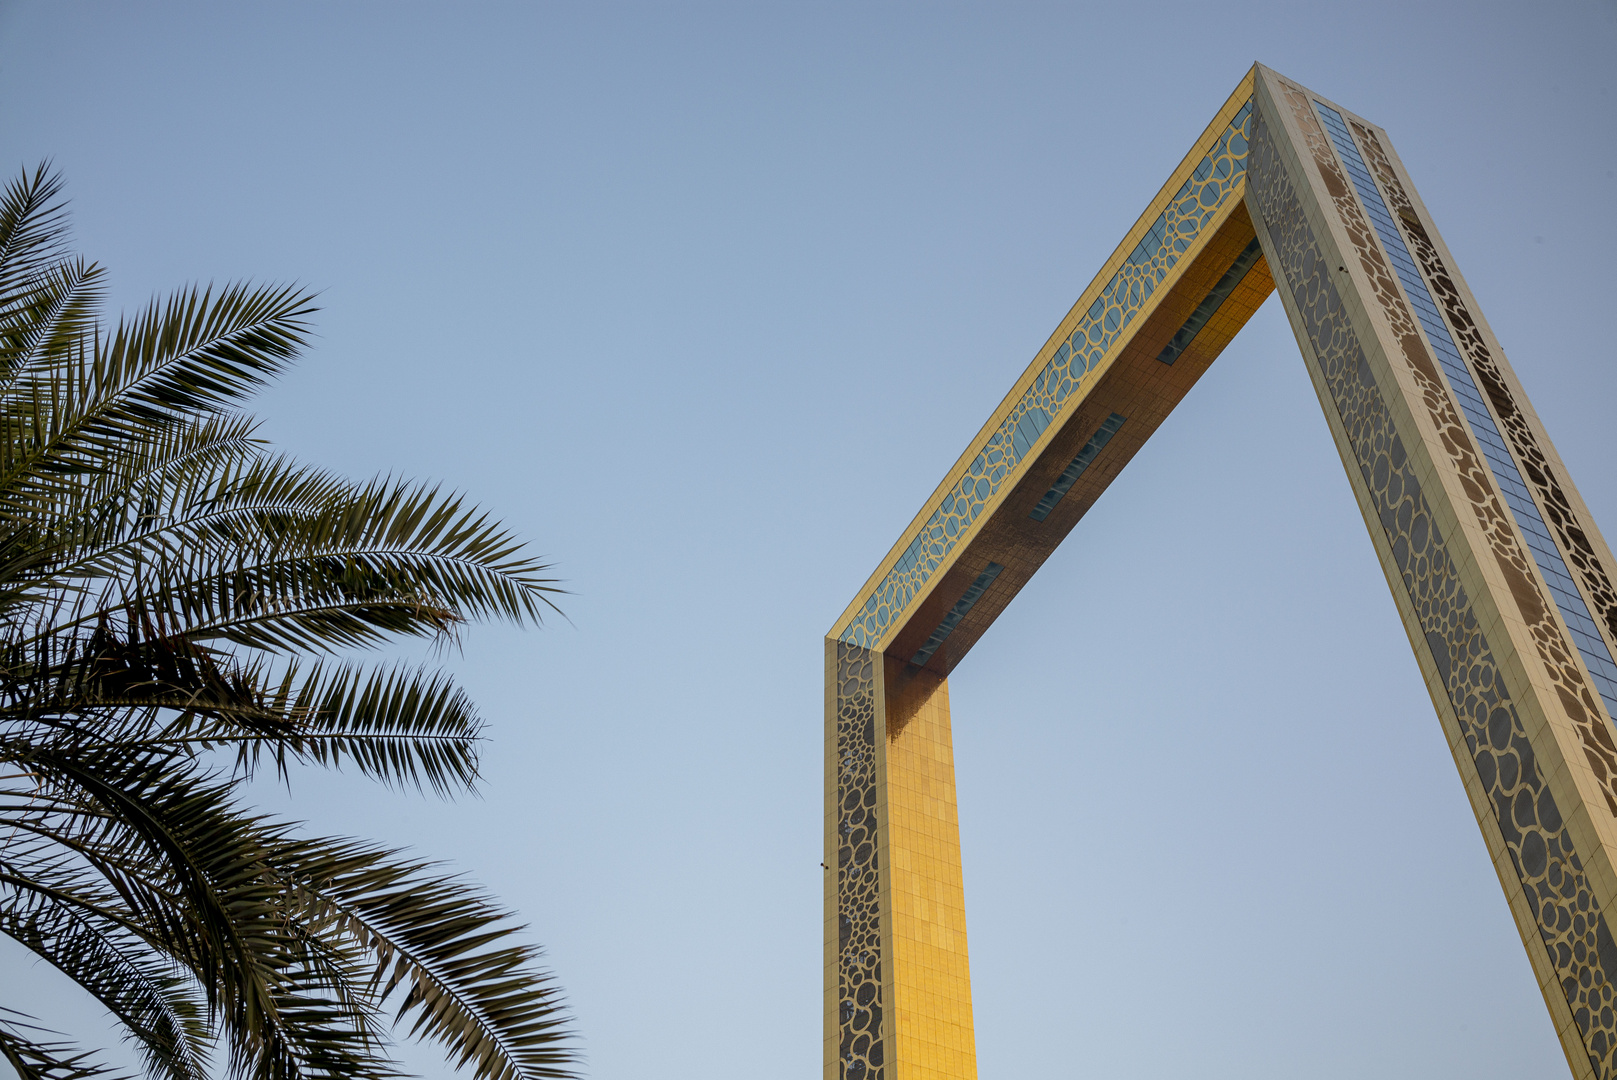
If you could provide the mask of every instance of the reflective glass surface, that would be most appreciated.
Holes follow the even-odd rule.
[[[1127,419],[1119,414],[1113,413],[1101,425],[1075,456],[1054,484],[1044,495],[1029,516],[1034,520],[1043,521],[1069,490]]]
[[[1245,277],[1262,253],[1259,241],[1255,239],[1238,255],[1230,268],[1215,285],[1158,356],[1159,361],[1171,365],[1196,336]]]
[[[959,623],[981,597],[987,588],[1003,569],[1001,564],[989,562],[986,568],[973,582],[940,622],[926,641],[911,659],[911,663],[919,666],[926,664],[936,650],[952,633]]]

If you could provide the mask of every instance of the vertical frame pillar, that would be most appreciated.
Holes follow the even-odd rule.
[[[1259,68],[1246,196],[1261,243],[1573,1075],[1605,1079],[1617,1071],[1617,948],[1610,925],[1617,894],[1617,765],[1609,708],[1600,697],[1612,644],[1590,618],[1593,575],[1575,583],[1567,557],[1545,525],[1544,455],[1534,462],[1524,438],[1537,438],[1525,418],[1512,426],[1513,401],[1501,373],[1489,386],[1486,343],[1438,254],[1435,226],[1418,209],[1375,129],[1272,72]],[[1592,541],[1572,558],[1573,566],[1598,564]]]
[[[976,1080],[976,1066],[947,679],[935,673],[869,649],[827,638],[825,1018],[825,1080]]]
[[[881,724],[878,697],[882,657],[872,650],[826,638],[826,786],[825,861],[824,1080],[887,1080],[886,1017],[883,962],[886,945],[881,916],[883,850],[881,822]]]

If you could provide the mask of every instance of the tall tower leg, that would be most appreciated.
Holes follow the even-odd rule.
[[[1617,953],[1612,928],[1617,906],[1617,749],[1608,712],[1617,700],[1617,615],[1603,544],[1570,495],[1571,486],[1462,284],[1382,132],[1264,68],[1257,82],[1247,195],[1255,225],[1539,984],[1574,1076],[1602,1080],[1617,1075]]]
[[[825,1080],[975,1080],[976,1068],[947,681],[941,676],[870,650],[827,640],[827,740]]]

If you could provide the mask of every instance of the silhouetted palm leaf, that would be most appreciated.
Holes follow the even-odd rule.
[[[121,1076],[94,1059],[92,1054],[81,1051],[66,1041],[40,1041],[36,1036],[56,1034],[28,1022],[32,1018],[13,1010],[0,1008],[0,1055],[16,1072],[22,1080],[122,1080]]]

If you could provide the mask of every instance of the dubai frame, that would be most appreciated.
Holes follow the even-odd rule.
[[[840,618],[826,639],[825,1077],[829,1080],[960,1080],[976,1074],[947,685],[948,675],[1276,285],[1573,1074],[1604,1078],[1617,1074],[1617,736],[1617,566],[1383,130],[1260,65],[1248,74]]]

